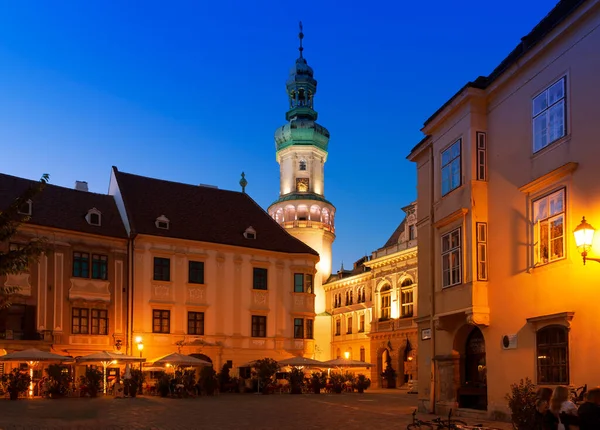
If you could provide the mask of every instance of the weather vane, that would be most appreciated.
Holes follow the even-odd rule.
[[[299,30],[300,30],[299,34],[300,46],[299,45],[300,58],[302,58],[302,50],[303,52],[302,42],[303,36],[304,38],[302,22],[300,20],[299,25]]]

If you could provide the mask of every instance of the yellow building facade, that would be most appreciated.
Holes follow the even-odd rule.
[[[513,383],[527,377],[540,386],[600,386],[600,370],[593,364],[599,352],[595,340],[600,323],[596,309],[600,296],[596,283],[600,276],[600,265],[592,261],[584,266],[572,234],[584,215],[591,224],[600,225],[600,188],[595,160],[600,157],[600,148],[596,143],[600,127],[593,113],[600,94],[600,56],[595,54],[600,43],[600,1],[560,2],[491,74],[469,83],[427,120],[422,130],[426,136],[411,152],[408,159],[416,163],[418,183],[419,304],[417,321],[419,330],[419,399],[421,409],[442,413],[448,410],[500,418],[509,414],[505,397]],[[590,254],[600,254],[598,239]]]

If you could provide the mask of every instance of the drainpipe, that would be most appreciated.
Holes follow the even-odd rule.
[[[434,166],[433,145],[431,145],[429,153],[430,175],[430,202],[429,225],[429,234],[430,242],[429,246],[430,252],[429,264],[430,266],[429,271],[431,279],[430,290],[430,317],[431,339],[431,374],[430,397],[430,413],[435,414],[435,409],[436,396],[435,394],[437,377],[436,372],[435,358],[436,354],[436,331],[434,326],[435,304],[435,281],[436,277],[435,262],[435,253],[434,205]]]
[[[133,355],[132,345],[133,339],[133,312],[134,304],[133,300],[134,284],[134,278],[135,246],[135,240],[136,234],[130,238],[128,246],[128,254],[129,259],[128,270],[129,274],[128,278],[127,311],[128,319],[127,317],[126,340],[127,344],[126,349],[126,354]]]

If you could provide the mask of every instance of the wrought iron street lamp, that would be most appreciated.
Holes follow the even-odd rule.
[[[593,226],[588,223],[583,216],[582,222],[578,225],[574,231],[575,240],[577,248],[580,249],[581,254],[583,258],[584,266],[587,260],[593,261],[600,262],[600,258],[592,258],[587,256],[588,251],[591,249],[595,230]]]

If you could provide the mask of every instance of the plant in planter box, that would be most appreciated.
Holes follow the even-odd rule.
[[[15,367],[12,371],[2,376],[2,382],[6,384],[6,388],[10,396],[10,400],[17,400],[20,393],[26,392],[29,385],[31,381],[29,374]]]
[[[87,367],[85,375],[85,384],[90,395],[90,397],[97,397],[98,391],[100,390],[103,379],[103,372],[97,368]]]
[[[303,370],[293,367],[291,370],[289,378],[291,387],[290,394],[302,394],[302,387],[304,384],[304,374]]]
[[[273,379],[273,376],[276,374],[280,367],[276,360],[269,358],[264,358],[255,361],[253,367],[261,385],[263,394],[268,394],[270,389],[270,385]]]
[[[364,389],[365,390],[370,387],[371,381],[370,379],[363,374],[360,374],[356,376],[354,383],[355,388],[357,389],[358,393],[364,393]]]
[[[216,375],[216,371],[210,366],[206,366],[201,369],[200,376],[200,384],[203,391],[209,396],[213,396],[214,392],[217,387],[218,381]]]
[[[532,381],[528,377],[525,380],[521,379],[520,382],[511,385],[511,392],[505,396],[511,411],[511,415],[513,427],[518,430],[524,430],[532,428],[535,419],[536,403],[536,389]]]

